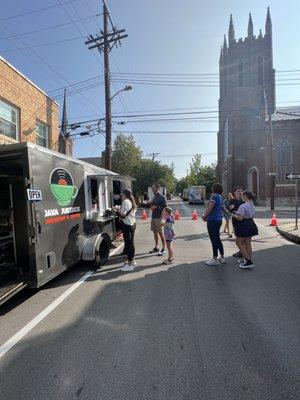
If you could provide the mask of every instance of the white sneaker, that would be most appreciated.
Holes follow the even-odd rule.
[[[134,270],[134,267],[133,266],[126,263],[125,263],[123,267],[121,269],[122,272],[129,272]]]
[[[218,258],[218,261],[223,264],[227,263],[226,262],[226,260],[224,256],[222,256]]]
[[[162,256],[166,254],[166,250],[164,249],[162,249],[158,252],[157,256]]]
[[[216,259],[210,259],[212,260],[205,261],[205,264],[209,266],[216,266],[220,265],[219,261]]]
[[[135,260],[134,259],[131,263],[132,266],[135,267],[137,266],[137,264]]]

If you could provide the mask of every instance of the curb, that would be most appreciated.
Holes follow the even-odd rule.
[[[300,244],[300,237],[297,235],[292,234],[281,229],[277,226],[277,228],[276,228],[279,233],[284,237],[289,240],[297,244]]]

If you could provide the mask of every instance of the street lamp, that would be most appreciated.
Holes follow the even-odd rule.
[[[114,97],[121,93],[122,92],[131,90],[134,88],[130,85],[125,85],[125,87],[117,92],[111,97],[110,101],[112,101]]]
[[[111,97],[107,96],[106,101],[106,130],[105,151],[105,167],[107,170],[111,170],[112,166],[112,144],[111,123],[111,103],[112,99],[122,92],[132,90],[132,86],[130,85],[125,85],[125,87],[117,92]]]

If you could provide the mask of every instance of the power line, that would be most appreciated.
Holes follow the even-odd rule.
[[[53,4],[55,5],[45,7],[38,9],[37,9],[30,11],[25,12],[6,17],[0,19],[1,22],[4,21],[15,18],[23,16],[29,15],[47,10],[54,8],[56,8],[60,5],[58,4]],[[72,3],[78,0],[70,0],[65,2],[62,4],[67,4]]]
[[[1,53],[5,53],[3,54],[19,51],[28,50],[45,47],[58,44],[69,42],[77,40],[81,40],[85,37],[83,36],[78,36],[80,37],[75,37],[67,39],[60,39],[60,40],[43,43],[19,48],[7,49],[1,50]]]
[[[59,72],[40,56],[37,52],[32,49],[29,49],[32,54],[37,58],[52,71],[57,75],[60,79],[68,84],[70,84],[70,82],[62,76]],[[58,79],[50,73],[44,68],[42,68],[51,78],[57,82],[58,82]],[[0,23],[10,34],[14,34],[14,32],[10,29],[2,22],[0,22]],[[85,98],[97,111],[98,113],[98,108],[88,99],[83,95],[80,95]],[[13,39],[16,40],[20,42],[24,45],[25,45],[25,43],[21,38],[18,37]],[[30,59],[32,59],[26,52],[22,51],[24,55]],[[87,105],[87,104],[82,101],[83,100],[79,98],[79,99],[86,107],[90,109]],[[12,41],[11,39],[8,40]]]
[[[21,36],[37,33],[53,29],[64,26],[70,25],[74,22],[64,22],[64,23],[53,25],[46,27],[30,31],[28,31],[4,37],[1,37],[0,40],[9,39]],[[95,15],[79,19],[74,21],[75,22],[79,22],[82,20],[90,20],[90,19],[98,17],[100,14],[96,14],[98,15]]]

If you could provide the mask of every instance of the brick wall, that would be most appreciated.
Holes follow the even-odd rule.
[[[58,124],[58,105],[48,97],[32,83],[5,61],[0,58],[0,100],[1,100],[13,106],[19,110],[19,141],[36,143],[36,122],[37,120],[49,126],[49,149],[58,150],[58,135],[59,131]],[[0,144],[8,144],[15,141],[3,135],[0,135]]]

